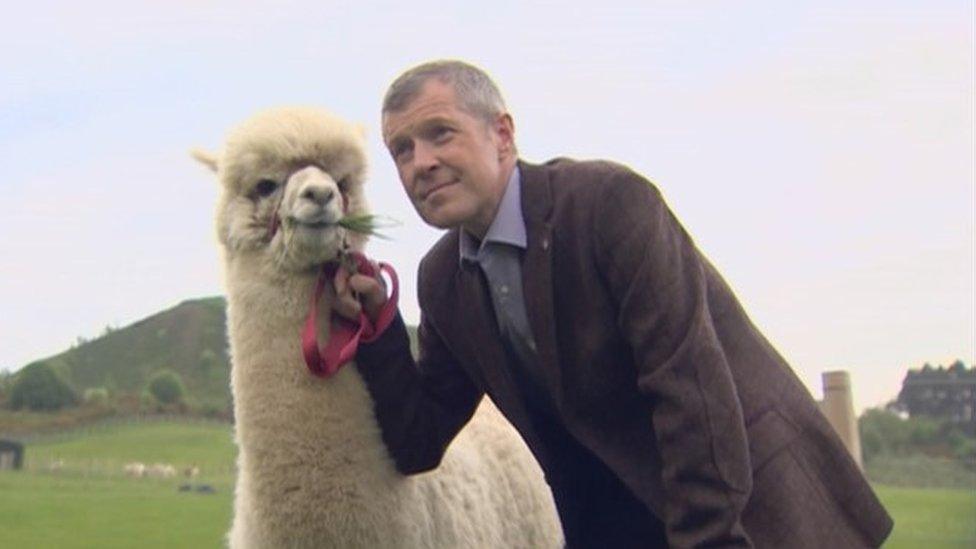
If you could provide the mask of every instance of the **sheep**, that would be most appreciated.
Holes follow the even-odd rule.
[[[146,471],[146,465],[140,462],[131,462],[126,464],[125,464],[123,469],[126,476],[137,478],[144,476]]]
[[[215,172],[222,187],[216,210],[216,229],[223,260],[238,463],[233,520],[227,541],[232,548],[271,547],[561,547],[562,533],[550,491],[534,459],[514,430],[487,400],[452,444],[439,468],[423,475],[405,476],[398,472],[383,443],[370,395],[355,366],[347,364],[330,377],[312,376],[304,364],[299,335],[322,263],[335,260],[344,248],[362,251],[366,238],[335,224],[342,216],[368,213],[363,188],[366,167],[365,138],[357,127],[325,111],[309,108],[279,108],[260,113],[231,131],[220,156],[197,151],[193,155]],[[318,307],[323,318],[330,318],[331,284]],[[320,337],[327,338],[328,322],[320,323]]]
[[[175,477],[176,473],[175,467],[169,464],[163,463],[155,463],[146,467],[144,475],[153,478],[170,478]]]
[[[57,458],[50,461],[47,467],[48,471],[54,473],[60,473],[64,469],[65,465],[65,461],[61,458]]]

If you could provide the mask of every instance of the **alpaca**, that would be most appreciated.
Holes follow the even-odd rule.
[[[231,132],[220,157],[198,152],[193,155],[215,171],[222,186],[215,219],[224,267],[235,418],[235,440],[239,450],[233,524],[227,538],[233,548],[268,547],[549,547],[562,545],[562,534],[552,497],[538,466],[514,430],[486,400],[474,418],[452,444],[438,470],[408,478],[398,473],[383,443],[368,390],[352,363],[327,378],[311,376],[303,360],[299,336],[321,264],[336,259],[342,249],[362,250],[367,238],[336,225],[340,217],[368,212],[362,189],[365,173],[365,142],[360,129],[326,112],[305,108],[282,108],[260,113]],[[329,284],[319,306],[321,318],[329,319],[331,289]],[[327,337],[328,322],[321,322],[320,337]]]

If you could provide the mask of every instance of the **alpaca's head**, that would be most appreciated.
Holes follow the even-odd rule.
[[[366,237],[345,230],[336,223],[343,217],[368,213],[362,187],[366,172],[365,145],[361,129],[325,111],[309,108],[279,108],[261,112],[232,130],[219,157],[195,151],[194,156],[216,172],[223,188],[216,213],[218,238],[230,256],[243,253],[263,254],[279,268],[291,271],[307,270],[335,258],[344,247],[360,250]]]

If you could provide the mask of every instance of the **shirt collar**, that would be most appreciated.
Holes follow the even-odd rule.
[[[462,228],[459,229],[459,237],[460,259],[465,260],[477,261],[478,256],[488,242],[511,245],[523,249],[527,248],[527,238],[525,224],[521,206],[521,181],[520,172],[517,165],[513,170],[495,216],[480,246],[477,240]]]

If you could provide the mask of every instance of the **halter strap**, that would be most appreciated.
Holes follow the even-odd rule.
[[[354,358],[360,342],[365,343],[373,341],[383,333],[395,317],[398,298],[398,279],[395,271],[389,264],[379,263],[379,271],[363,254],[356,252],[347,252],[354,261],[357,273],[375,278],[380,272],[385,272],[390,278],[392,287],[391,294],[378,313],[375,324],[371,321],[364,311],[360,311],[358,322],[353,322],[332,312],[329,339],[323,347],[318,340],[318,306],[327,282],[333,282],[339,267],[338,262],[330,262],[324,265],[318,276],[310,302],[309,309],[301,336],[303,354],[307,367],[312,374],[321,377],[328,377],[334,374],[340,367]]]

